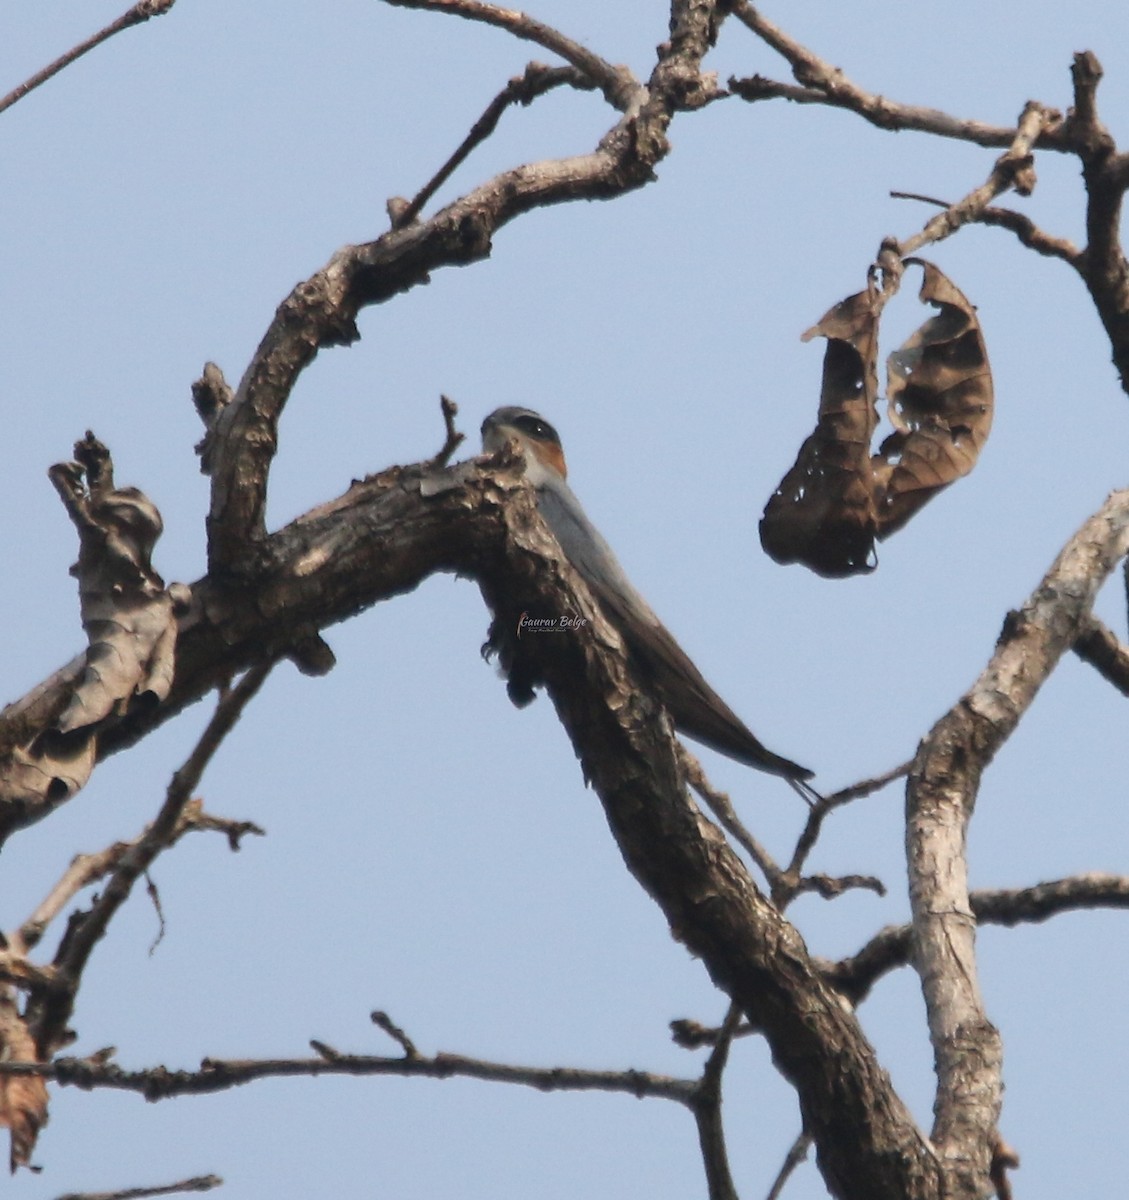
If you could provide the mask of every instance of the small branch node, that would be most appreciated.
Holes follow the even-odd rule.
[[[407,1059],[415,1060],[421,1057],[414,1043],[402,1028],[393,1023],[388,1014],[377,1009],[370,1014],[371,1021],[391,1038],[401,1046]]]

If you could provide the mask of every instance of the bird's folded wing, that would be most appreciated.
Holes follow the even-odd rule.
[[[767,749],[716,693],[627,578],[610,547],[587,518],[571,490],[564,483],[538,490],[539,509],[571,564],[587,582],[608,619],[616,626],[646,673],[648,682],[680,731],[710,747],[749,766],[795,780],[809,779],[813,772]]]

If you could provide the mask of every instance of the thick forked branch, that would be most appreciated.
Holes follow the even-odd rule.
[[[655,165],[670,149],[664,133],[675,111],[688,106],[688,95],[710,93],[700,85],[700,63],[716,32],[716,4],[676,2],[678,34],[663,46],[660,61],[646,89],[586,51],[521,14],[471,0],[409,0],[412,6],[453,12],[503,26],[554,49],[608,92],[614,90],[624,114],[590,154],[526,165],[502,173],[423,222],[393,229],[373,242],[342,248],[321,271],[297,286],[280,305],[234,395],[209,428],[207,469],[213,481],[208,526],[209,568],[215,575],[238,576],[253,568],[264,539],[267,477],[277,446],[277,426],[283,408],[299,376],[321,348],[352,343],[358,336],[355,323],[358,312],[427,280],[431,271],[449,265],[464,265],[490,255],[492,236],[513,218],[532,209],[575,199],[607,199],[651,182]]]
[[[239,589],[201,580],[178,639],[178,669],[172,693],[157,712],[167,714],[226,672],[269,653],[311,620],[342,619],[378,599],[411,588],[435,570],[456,570],[478,579],[497,615],[513,604],[534,611],[572,611],[589,618],[593,636],[559,641],[544,669],[547,687],[597,792],[631,870],[658,901],[672,928],[768,1039],[781,1069],[797,1088],[808,1127],[818,1143],[821,1167],[839,1196],[900,1199],[934,1177],[937,1165],[850,1012],[810,960],[796,931],[759,891],[721,833],[691,803],[682,785],[672,734],[629,672],[622,645],[576,577],[562,565],[528,489],[514,468],[483,459],[439,472],[398,468],[363,483],[268,539],[265,565]],[[153,727],[155,717],[137,711],[105,731],[100,751],[130,742]]]
[[[994,1132],[1001,1098],[999,1035],[989,1022],[978,987],[974,950],[975,920],[968,895],[965,838],[983,770],[1013,730],[1063,653],[1074,644],[1103,581],[1129,549],[1129,492],[1115,492],[1068,543],[1023,608],[1009,616],[993,656],[975,684],[934,727],[921,744],[907,787],[907,853],[914,932],[914,963],[921,976],[938,1075],[933,1141],[941,1154],[958,1162],[970,1188],[989,1176],[991,1145],[984,1139]]]
[[[592,637],[559,642],[551,655],[544,649],[539,671],[591,784],[598,794],[626,865],[661,908],[672,930],[767,1039],[778,1067],[796,1089],[807,1128],[814,1138],[824,1179],[835,1196],[879,1200],[940,1194],[939,1164],[880,1066],[855,1017],[823,980],[796,931],[758,888],[725,837],[690,800],[683,782],[672,730],[632,677],[619,639],[573,571],[561,562],[539,519],[531,522],[527,508],[510,504],[503,515],[509,527],[505,568],[479,580],[496,620],[508,626],[520,611],[568,611],[586,619]]]
[[[355,317],[364,306],[379,303],[420,283],[438,267],[470,263],[490,255],[492,234],[516,215],[533,207],[578,198],[602,198],[645,182],[649,172],[622,139],[611,137],[592,155],[532,165],[504,173],[422,223],[393,231],[371,243],[341,249],[322,270],[300,285],[281,303],[231,402],[222,410],[210,435],[212,498],[208,521],[210,570],[221,573],[245,571],[264,538],[267,475],[277,447],[278,418],[300,374],[321,348],[356,341]]]

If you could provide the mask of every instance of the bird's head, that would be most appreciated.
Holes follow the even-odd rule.
[[[481,430],[484,453],[496,453],[510,442],[516,442],[519,451],[525,460],[527,476],[535,487],[541,486],[548,476],[555,476],[563,481],[567,476],[567,468],[559,436],[553,426],[533,410],[524,407],[506,406],[497,409],[484,419]]]

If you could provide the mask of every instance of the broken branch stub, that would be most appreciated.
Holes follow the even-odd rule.
[[[874,289],[846,298],[803,337],[827,337],[817,428],[802,445],[796,461],[767,504],[759,529],[763,548],[778,563],[800,562],[824,577],[843,577],[875,569],[874,542],[894,534],[933,496],[972,470],[992,425],[993,389],[986,349],[974,307],[935,265],[912,257],[905,262],[922,266],[924,273],[919,299],[939,309],[888,360],[888,414],[894,429],[872,456],[870,446],[878,423],[876,369],[878,320],[882,305]]]

